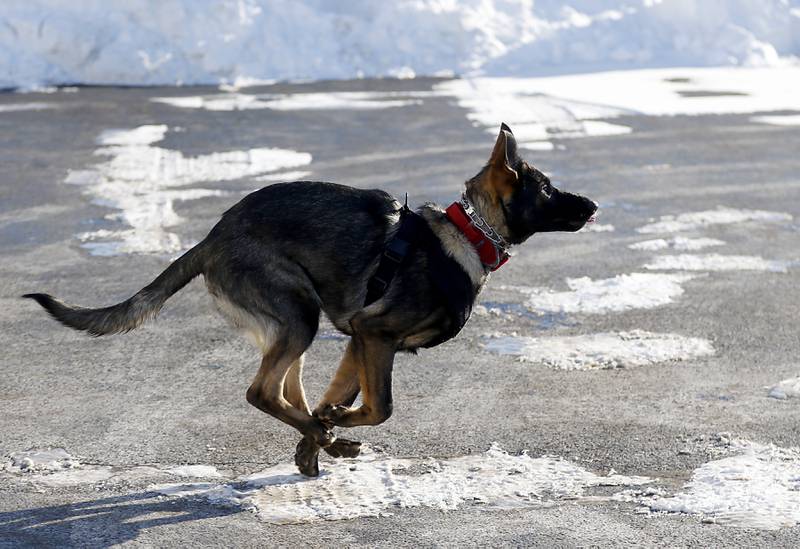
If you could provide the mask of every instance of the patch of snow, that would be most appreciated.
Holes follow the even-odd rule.
[[[607,136],[628,134],[632,132],[632,128],[631,127],[618,124],[613,124],[605,121],[595,120],[584,120],[582,124],[582,136],[590,137],[599,136]]]
[[[310,164],[311,154],[276,148],[258,148],[187,157],[182,152],[152,146],[166,135],[166,125],[148,125],[130,129],[105,130],[98,138],[99,147],[94,154],[109,159],[89,169],[70,171],[64,182],[86,186],[86,193],[93,197],[93,203],[120,210],[106,217],[124,224],[132,228],[110,230],[102,229],[81,234],[80,238],[91,254],[104,256],[131,253],[176,253],[185,248],[178,235],[166,229],[180,224],[181,219],[174,209],[174,202],[223,195],[227,192],[221,189],[179,188],[198,183],[229,181]]]
[[[643,485],[651,480],[644,477],[631,477],[614,474],[598,475],[562,459],[547,457],[533,458],[526,454],[512,455],[493,445],[486,453],[453,458],[398,459],[378,456],[365,448],[359,458],[324,463],[324,473],[313,479],[298,475],[293,464],[278,465],[231,483],[218,484],[208,483],[156,485],[151,490],[172,497],[201,497],[214,504],[239,506],[253,510],[262,521],[275,524],[301,523],[385,515],[395,508],[424,507],[444,511],[475,503],[495,508],[536,507],[558,499],[580,499],[587,487]]]
[[[750,122],[781,126],[796,126],[800,125],[800,115],[766,115],[762,116],[755,116],[750,118]]]
[[[13,112],[28,111],[32,110],[36,111],[57,108],[57,105],[53,103],[33,102],[27,103],[18,103],[0,104],[0,113]]]
[[[528,295],[525,305],[532,311],[538,313],[566,313],[599,314],[637,309],[650,309],[668,304],[684,293],[682,284],[696,277],[696,275],[686,273],[668,274],[644,273],[633,273],[620,275],[610,278],[593,280],[589,277],[575,278],[566,280],[569,291],[555,291],[545,288],[511,286],[504,288],[519,291]]]
[[[775,530],[785,527],[792,527],[800,523],[800,448],[782,448],[771,445],[763,445],[747,441],[733,441],[730,450],[738,454],[706,463],[694,471],[690,480],[679,494],[669,497],[656,497],[644,499],[645,504],[654,511],[703,515],[710,522],[731,526]]]
[[[273,182],[286,182],[306,180],[312,172],[310,171],[287,171],[289,172],[284,172],[272,174],[266,174],[252,178],[256,181]]]
[[[49,473],[79,467],[80,463],[63,448],[57,448],[53,449],[44,449],[15,452],[10,455],[9,461],[4,464],[3,468],[9,472],[24,473],[45,472]]]
[[[555,145],[549,141],[525,141],[527,142],[518,143],[519,148],[532,151],[551,151],[555,149]]]
[[[438,92],[456,97],[459,105],[468,111],[467,118],[490,133],[496,133],[500,120],[508,123],[520,143],[557,137],[567,138],[625,134],[631,131],[629,127],[600,120],[627,115],[640,114],[655,115],[741,113],[783,109],[800,111],[800,98],[793,90],[800,85],[800,67],[787,66],[773,69],[716,68],[696,69],[660,69],[582,74],[534,78],[476,78],[449,81],[434,86]],[[684,82],[677,87],[675,80]]]
[[[206,478],[221,478],[222,474],[212,465],[189,465],[166,467],[139,465],[130,467],[120,467],[96,464],[82,464],[65,450],[58,448],[45,450],[34,450],[12,453],[7,462],[0,465],[0,470],[20,477],[25,480],[42,486],[57,487],[67,487],[95,483],[112,480],[117,481],[136,481],[146,479],[168,478],[170,476]]]
[[[768,396],[775,399],[784,400],[791,398],[800,398],[800,377],[785,379],[769,389]]]
[[[107,479],[112,475],[110,467],[96,466],[84,466],[75,458],[62,448],[42,450],[32,450],[12,453],[9,460],[0,469],[10,473],[23,475],[26,480],[42,485],[57,487],[64,486],[73,486],[78,484],[98,482]]]
[[[203,109],[213,111],[227,111],[261,109],[268,109],[285,111],[292,110],[371,110],[401,107],[421,103],[416,97],[431,96],[429,92],[309,92],[292,94],[270,94],[252,95],[237,93],[230,93],[201,96],[166,97],[153,98],[152,101],[182,108]]]
[[[596,233],[615,232],[615,226],[611,224],[588,223],[578,232],[592,232]]]
[[[785,273],[796,262],[780,260],[770,260],[757,256],[707,254],[703,255],[685,254],[678,255],[667,255],[654,257],[652,261],[643,267],[649,270],[672,270],[695,271],[731,271],[740,270],[763,271]]]
[[[550,336],[537,338],[509,336],[488,340],[483,347],[490,352],[518,357],[522,361],[542,364],[552,368],[566,370],[585,370],[622,368],[644,366],[670,361],[683,361],[715,354],[711,341],[702,338],[686,337],[674,334],[659,334],[636,330],[631,332],[611,333],[602,333],[572,336]]]
[[[185,465],[176,467],[167,470],[167,472],[173,475],[183,477],[210,478],[221,478],[222,476],[216,467],[207,465]]]
[[[658,251],[668,249],[683,251],[694,251],[703,249],[709,247],[725,245],[724,241],[712,238],[689,238],[681,236],[677,236],[669,239],[659,239],[647,240],[631,244],[627,247],[634,250],[649,251]]]
[[[792,222],[793,216],[787,213],[759,210],[736,209],[719,206],[717,209],[662,216],[658,221],[650,223],[637,229],[637,232],[644,234],[665,233],[692,231],[714,225],[734,224],[750,222],[767,223]]]

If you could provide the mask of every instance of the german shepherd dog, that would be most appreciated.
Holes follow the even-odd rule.
[[[71,306],[46,294],[28,294],[61,323],[95,336],[128,332],[156,315],[167,299],[200,273],[221,312],[256,343],[262,354],[260,369],[245,394],[248,403],[298,430],[302,436],[294,457],[301,474],[317,476],[320,448],[335,457],[355,457],[361,443],[335,437],[332,428],[381,424],[392,414],[391,375],[395,353],[433,346],[455,335],[468,318],[472,305],[489,276],[507,257],[506,248],[523,242],[537,232],[580,230],[593,217],[598,205],[590,199],[555,189],[547,176],[520,158],[511,129],[503,123],[488,163],[477,175],[467,181],[462,199],[446,209],[428,203],[413,213],[384,191],[358,189],[330,183],[304,181],[271,185],[250,194],[226,212],[204,240],[175,261],[150,284],[125,301],[109,307],[93,309]],[[351,337],[334,378],[313,413],[308,405],[301,379],[305,353],[316,335],[321,311],[325,313],[337,329]],[[399,239],[406,218],[417,220],[411,236]],[[379,270],[385,273],[371,299],[368,295]],[[361,392],[362,405],[352,406]]]

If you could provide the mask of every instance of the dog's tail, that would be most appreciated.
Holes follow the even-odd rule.
[[[127,332],[139,326],[147,320],[156,316],[167,299],[182,288],[203,271],[203,243],[200,243],[175,261],[152,282],[129,299],[109,307],[93,309],[69,305],[47,294],[38,293],[26,294],[21,297],[34,299],[56,319],[63,324],[77,330],[85,331],[94,336]]]

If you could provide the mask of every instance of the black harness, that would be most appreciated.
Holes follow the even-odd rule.
[[[422,346],[428,348],[433,347],[452,338],[460,332],[470,316],[475,295],[475,290],[471,280],[461,265],[445,252],[439,239],[422,216],[410,210],[406,204],[400,210],[400,227],[386,246],[375,272],[368,282],[365,307],[382,298],[390,284],[409,256],[417,250],[426,254],[429,278],[447,311],[451,321],[447,329]]]

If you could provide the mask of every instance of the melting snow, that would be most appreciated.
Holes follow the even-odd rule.
[[[566,279],[568,291],[555,291],[545,288],[535,288],[512,286],[504,288],[522,292],[529,295],[525,305],[531,310],[538,313],[568,313],[601,314],[609,312],[619,312],[632,309],[647,309],[669,304],[684,292],[681,284],[698,276],[686,273],[672,274],[643,273],[621,274],[612,278],[595,280],[588,277]]]
[[[770,260],[755,256],[708,254],[704,255],[682,254],[674,255],[657,256],[649,263],[643,267],[650,270],[716,271],[745,270],[765,271],[785,273],[795,263],[791,261]]]
[[[444,511],[455,509],[464,504],[477,503],[497,508],[533,507],[551,500],[580,498],[587,487],[640,485],[651,481],[644,477],[630,477],[614,474],[598,475],[564,460],[550,457],[533,458],[527,455],[509,455],[494,444],[486,453],[446,459],[397,459],[379,456],[366,450],[358,459],[325,462],[322,476],[312,479],[298,475],[293,464],[278,465],[231,483],[217,484],[207,483],[158,485],[150,488],[164,495],[179,497],[202,497],[215,504],[241,506],[253,510],[261,520],[276,524],[297,523],[383,515],[398,507],[426,507]]]
[[[95,203],[120,210],[107,218],[127,224],[131,229],[100,229],[79,235],[86,248],[96,255],[114,255],[124,253],[176,253],[186,246],[176,234],[166,229],[180,223],[181,219],[174,210],[174,202],[226,194],[222,189],[186,189],[181,187],[202,182],[228,181],[309,164],[311,160],[311,154],[276,148],[258,148],[185,157],[181,152],[154,146],[167,132],[166,125],[147,125],[132,129],[104,131],[97,140],[101,147],[94,153],[109,159],[88,170],[74,170],[69,172],[66,182],[86,186]]]
[[[780,448],[773,445],[762,445],[747,441],[734,441],[730,449],[741,454],[712,461],[696,469],[681,493],[668,497],[656,497],[645,501],[651,510],[676,513],[703,514],[712,522],[733,526],[774,530],[783,527],[791,527],[800,523],[800,451],[796,448]]]
[[[627,247],[634,250],[651,251],[656,251],[668,249],[683,251],[694,251],[703,249],[709,247],[725,245],[724,241],[712,238],[690,238],[677,236],[669,239],[659,239],[647,240],[631,244]]]
[[[659,233],[669,233],[690,231],[713,225],[743,223],[747,222],[776,223],[791,221],[793,216],[787,213],[758,210],[735,209],[721,206],[714,210],[710,210],[680,214],[676,216],[672,215],[662,216],[659,221],[651,223],[637,229],[637,232],[644,234]]]
[[[708,340],[701,338],[686,337],[674,334],[658,334],[636,330],[631,332],[611,333],[600,333],[587,335],[565,336],[552,336],[535,338],[510,336],[487,340],[484,346],[486,350],[498,354],[515,356],[523,361],[543,364],[549,367],[564,370],[581,370],[621,368],[643,366],[669,361],[688,360],[714,354],[714,348]]]
[[[776,399],[783,400],[790,398],[796,398],[800,397],[800,377],[796,377],[781,381],[770,389],[768,396]]]

